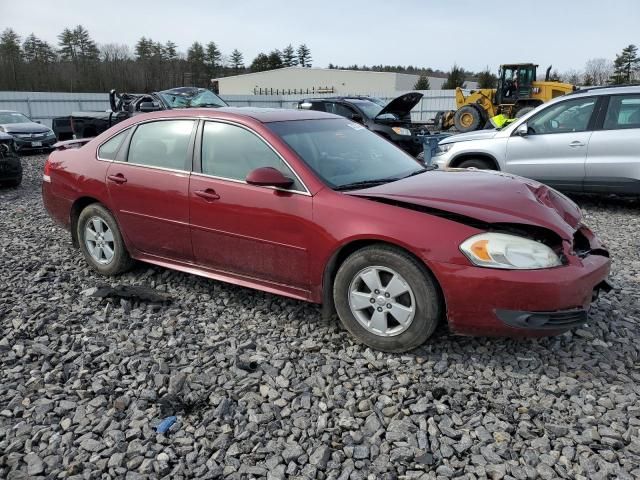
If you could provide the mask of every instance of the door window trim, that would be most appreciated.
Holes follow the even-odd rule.
[[[565,98],[561,101],[554,103],[546,108],[537,113],[533,116],[529,118],[524,122],[517,124],[509,136],[517,136],[516,132],[518,127],[519,126],[525,123],[528,125],[534,119],[539,116],[544,114],[545,111],[556,106],[566,102],[575,102],[580,100],[593,99],[594,101],[594,106],[585,130],[583,130],[576,132],[555,132],[535,133],[531,136],[566,134],[582,133],[595,131],[597,128],[597,122],[600,118],[600,114],[602,107],[603,97],[589,95],[582,98]]]
[[[241,128],[256,136],[268,146],[293,174],[303,187],[305,191],[268,186],[261,186],[251,185],[252,186],[301,195],[307,196],[311,196],[310,191],[304,182],[295,170],[273,146],[260,134],[254,130],[240,123],[224,119],[202,118],[200,124],[197,129],[197,135],[195,141],[199,148],[194,148],[192,175],[194,175],[241,184],[250,185],[246,181],[234,178],[225,177],[204,173],[202,170],[202,150],[204,126],[205,122],[212,122],[223,123]]]
[[[199,125],[201,123],[199,118],[181,117],[170,117],[166,118],[156,118],[144,120],[129,126],[117,132],[99,145],[96,150],[96,158],[100,161],[124,164],[139,167],[171,172],[185,173],[189,174],[193,168],[194,144]],[[127,161],[132,138],[139,126],[149,123],[164,121],[171,121],[173,120],[185,120],[192,121],[194,124],[190,135],[184,168],[178,169],[136,163]],[[126,130],[130,130],[119,149],[115,159],[111,160],[100,158],[97,153],[101,146],[112,138]]]

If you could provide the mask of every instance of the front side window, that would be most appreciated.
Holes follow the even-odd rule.
[[[603,127],[605,129],[615,129],[640,128],[640,95],[621,95],[617,96],[611,96]]]
[[[425,170],[416,160],[394,145],[354,121],[339,119],[318,120],[273,122],[268,124],[269,128],[283,139],[297,154],[326,184],[335,189],[344,190],[351,188],[363,188],[368,183],[388,183]]]
[[[290,169],[276,153],[258,136],[242,127],[218,122],[205,122],[202,137],[202,173],[222,178],[243,181],[252,170],[263,167],[271,167],[277,169],[286,176],[294,180],[290,190],[304,191],[304,188]]]
[[[187,161],[188,148],[195,121],[191,120],[164,120],[140,124],[134,132],[128,154],[128,162],[135,164],[180,170],[190,169]]]
[[[530,119],[527,123],[530,134],[546,134],[559,133],[582,132],[587,130],[590,119],[593,113],[597,98],[595,96],[581,99],[563,101],[547,108]]]
[[[115,160],[117,154],[121,145],[129,132],[129,128],[112,137],[100,146],[98,150],[98,157],[105,160]]]

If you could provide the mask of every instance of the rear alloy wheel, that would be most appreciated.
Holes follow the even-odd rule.
[[[491,163],[486,160],[480,159],[469,159],[463,161],[459,164],[457,168],[473,168],[485,170],[495,170]]]
[[[401,352],[410,350],[424,343],[433,332],[443,313],[438,288],[431,274],[415,259],[401,250],[385,245],[365,247],[349,256],[339,268],[334,284],[334,299],[338,315],[346,329],[364,344],[376,349],[389,352]]]
[[[133,262],[126,249],[116,221],[108,210],[99,204],[91,204],[82,211],[79,217],[77,225],[77,236],[83,255],[92,268],[105,275],[116,275],[129,269]]]
[[[465,105],[456,111],[454,118],[454,125],[459,132],[464,133],[481,129],[484,125],[484,123],[480,109],[471,105]]]

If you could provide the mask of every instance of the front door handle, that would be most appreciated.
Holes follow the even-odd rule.
[[[208,188],[204,190],[197,190],[193,193],[198,196],[202,198],[206,201],[211,202],[219,199],[221,197],[212,189]]]
[[[580,141],[574,141],[569,144],[570,147],[578,147],[585,146],[585,143]]]
[[[118,184],[123,184],[127,182],[127,180],[124,176],[123,174],[117,173],[119,174],[112,175],[108,175],[107,179]]]

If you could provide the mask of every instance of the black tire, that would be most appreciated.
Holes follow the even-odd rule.
[[[22,182],[22,173],[16,178],[11,180],[5,181],[2,183],[6,186],[16,188],[20,186]]]
[[[350,255],[339,268],[333,286],[334,301],[338,315],[343,325],[356,339],[372,348],[387,352],[403,352],[411,350],[421,345],[431,336],[442,317],[444,309],[439,288],[433,276],[421,263],[400,249],[381,244],[363,248]],[[374,266],[390,268],[403,277],[413,292],[415,303],[415,311],[413,320],[405,330],[393,336],[381,336],[367,330],[354,315],[349,304],[350,284],[362,270]]]
[[[473,105],[465,105],[456,111],[454,118],[454,123],[456,128],[459,132],[464,133],[481,129],[485,123],[482,112],[478,108]]]
[[[127,250],[123,240],[117,223],[114,217],[105,207],[97,203],[89,205],[83,209],[79,216],[77,224],[77,236],[80,247],[87,262],[94,270],[104,275],[117,275],[130,269],[134,263]],[[85,232],[88,222],[97,217],[106,223],[113,235],[113,258],[107,263],[98,263],[90,253],[86,244]]]
[[[459,164],[457,168],[471,168],[491,170],[495,170],[495,168],[489,161],[482,159],[468,159],[463,161]]]
[[[515,119],[520,118],[531,111],[535,109],[535,107],[529,106],[525,107],[523,107],[518,110],[515,115]]]

